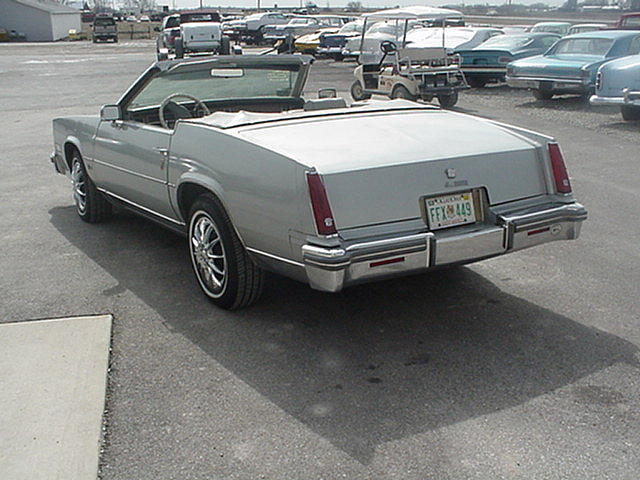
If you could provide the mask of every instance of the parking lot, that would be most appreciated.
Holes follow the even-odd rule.
[[[219,310],[204,299],[192,274],[185,240],[123,211],[106,223],[88,226],[77,218],[68,179],[54,173],[48,157],[52,149],[51,120],[62,115],[97,114],[101,104],[112,103],[155,57],[154,41],[140,40],[109,45],[74,43],[0,45],[0,122],[2,137],[0,196],[0,322],[112,312],[114,321],[101,474],[102,479],[513,479],[636,479],[640,470],[640,303],[638,294],[640,278],[640,169],[640,123],[623,122],[617,109],[596,109],[575,96],[537,102],[529,92],[498,86],[464,92],[454,110],[495,119],[554,136],[562,146],[577,199],[590,210],[578,241],[555,243],[462,267],[351,288],[339,294],[324,294],[287,279],[271,275],[264,297],[256,306],[233,312]],[[320,88],[333,87],[348,98],[354,63],[318,60],[313,67],[305,96],[312,98]],[[437,142],[425,130],[425,142]]]

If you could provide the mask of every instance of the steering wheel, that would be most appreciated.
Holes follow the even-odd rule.
[[[380,44],[380,48],[382,52],[386,54],[390,54],[396,52],[397,50],[397,46],[394,42],[390,41],[386,40],[388,41],[384,41]]]
[[[203,116],[209,115],[211,113],[205,103],[199,99],[191,95],[183,93],[175,93],[166,97],[160,105],[159,114],[159,119],[163,128],[170,129],[169,125],[165,118],[164,111],[167,106],[169,109],[177,119],[182,118],[194,118],[194,113],[195,115],[200,108],[203,112]],[[176,98],[186,98],[192,100],[196,103],[193,112],[183,106],[172,101]]]

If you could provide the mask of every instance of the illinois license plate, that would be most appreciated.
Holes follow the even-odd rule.
[[[433,230],[473,223],[477,222],[472,192],[462,193],[438,196],[425,199],[425,207],[429,228]]]

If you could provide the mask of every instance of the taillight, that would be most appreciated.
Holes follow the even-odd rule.
[[[323,235],[332,235],[337,233],[334,220],[328,200],[325,188],[320,175],[316,172],[307,172],[307,179],[311,203],[318,234]]]
[[[555,182],[556,190],[559,193],[567,194],[572,192],[572,190],[568,174],[561,150],[559,144],[555,143],[549,143],[548,147],[552,170]]]

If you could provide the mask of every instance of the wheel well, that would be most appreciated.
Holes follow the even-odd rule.
[[[76,145],[70,142],[66,142],[64,146],[64,150],[65,160],[68,166],[69,170],[70,171],[72,167],[71,164],[71,159],[74,152],[77,151],[79,154],[79,151]]]
[[[188,182],[181,185],[178,190],[177,195],[178,207],[183,219],[188,222],[188,217],[191,207],[197,198],[201,195],[207,193],[216,196],[210,190],[200,185],[193,183],[188,183]]]

